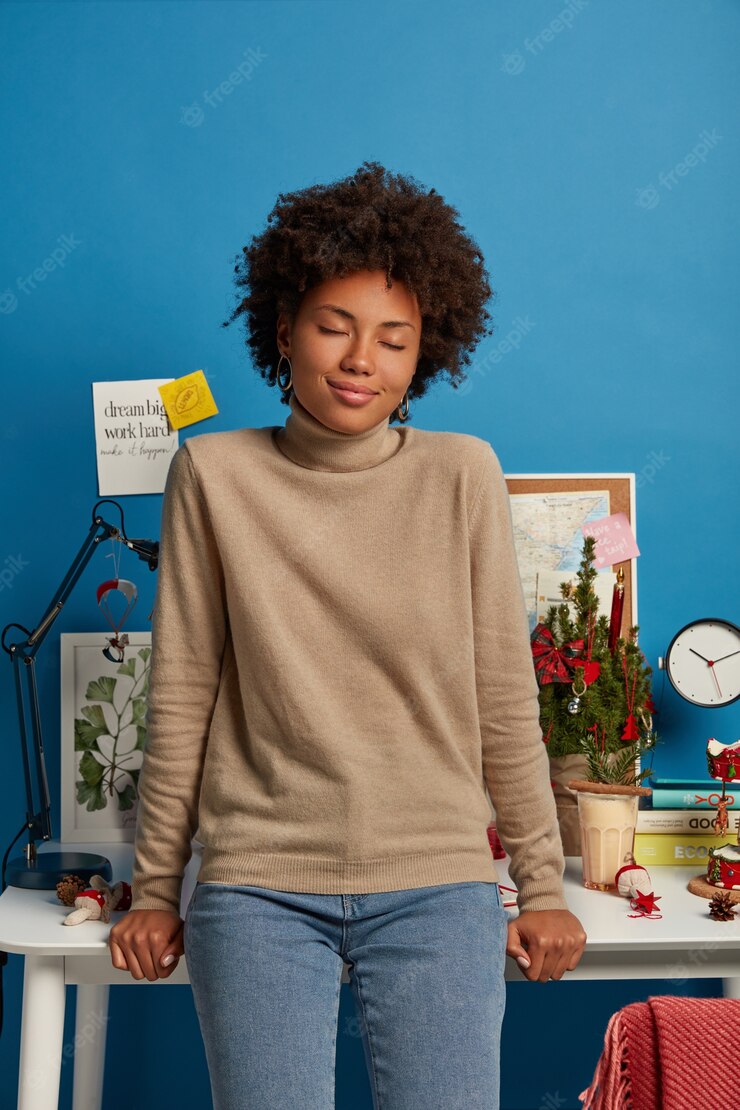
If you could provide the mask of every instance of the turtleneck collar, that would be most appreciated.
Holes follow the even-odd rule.
[[[326,426],[304,408],[292,392],[289,401],[290,413],[283,428],[278,428],[274,434],[275,441],[281,453],[300,466],[321,471],[347,472],[367,469],[382,463],[396,454],[402,443],[402,437],[397,429],[390,427],[390,414],[379,423],[363,432],[357,433],[340,432]]]

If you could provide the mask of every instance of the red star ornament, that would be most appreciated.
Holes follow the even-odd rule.
[[[628,915],[631,917],[644,916],[650,917],[655,916],[661,917],[663,915],[658,912],[657,904],[661,896],[656,897],[654,893],[650,892],[648,893],[638,892],[635,898],[630,899],[630,905],[637,913]]]

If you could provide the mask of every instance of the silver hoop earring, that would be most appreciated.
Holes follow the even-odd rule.
[[[288,356],[281,354],[277,367],[276,374],[276,383],[283,392],[288,392],[292,386],[292,365]],[[282,361],[284,358],[287,360],[290,372],[290,379],[286,385],[283,385],[280,380],[281,366]]]
[[[401,403],[397,409],[398,417],[400,421],[404,421],[408,418],[409,410],[408,392],[407,390]],[[406,409],[404,413],[402,410],[404,400],[406,403]]]

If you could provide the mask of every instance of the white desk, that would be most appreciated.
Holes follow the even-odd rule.
[[[113,968],[107,943],[109,928],[123,917],[114,911],[110,924],[89,921],[77,926],[63,926],[63,919],[71,910],[59,902],[55,891],[33,891],[9,886],[0,898],[0,949],[25,956],[19,1083],[18,1110],[57,1110],[62,1056],[74,1056],[73,1110],[101,1110],[109,984],[158,987],[189,982],[185,957],[181,957],[175,973],[157,983],[134,979],[129,972]],[[563,979],[667,979],[666,993],[675,993],[688,978],[722,978],[725,997],[740,997],[740,913],[734,921],[716,922],[708,916],[708,902],[687,892],[685,883],[702,867],[651,867],[662,919],[629,918],[629,901],[619,895],[586,890],[581,884],[581,857],[569,857],[566,862],[566,894],[570,910],[581,920],[589,937],[579,966]],[[132,844],[62,845],[69,850],[99,851],[111,860],[114,881],[131,876]],[[76,1033],[73,1044],[63,1045],[66,984],[77,985]],[[181,915],[185,913],[200,865],[199,850],[189,862],[183,881]],[[515,961],[507,959],[506,979],[528,983]],[[502,884],[508,884],[507,860],[497,861]],[[39,853],[60,848],[58,840],[39,845]],[[345,964],[343,982],[349,981]]]

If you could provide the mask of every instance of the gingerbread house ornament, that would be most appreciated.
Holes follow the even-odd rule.
[[[708,860],[707,881],[715,886],[732,890],[736,889],[740,890],[740,844],[729,843],[717,848],[710,848],[708,854]]]
[[[709,775],[724,782],[733,782],[740,777],[740,740],[727,744],[723,744],[714,738],[710,738],[707,742],[707,764]]]
[[[718,803],[718,809],[714,824],[715,832],[721,836],[727,828],[727,817],[726,810],[731,801],[726,794],[725,786],[727,782],[734,782],[740,771],[740,741],[724,744],[711,737],[707,742],[706,756],[709,774],[714,778],[721,779],[723,784],[722,796]],[[729,890],[740,890],[740,828],[737,841],[708,850],[706,881],[713,886],[722,887]]]

